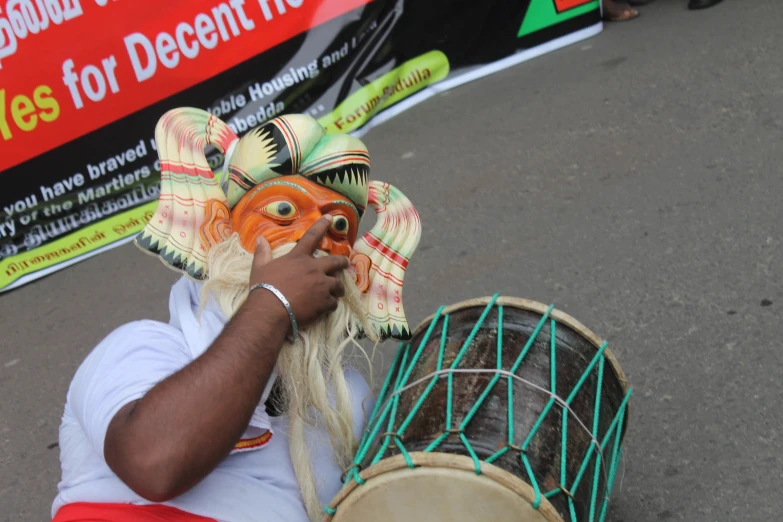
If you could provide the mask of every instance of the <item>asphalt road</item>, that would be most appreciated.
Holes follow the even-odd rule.
[[[441,305],[496,292],[555,304],[609,340],[635,390],[624,463],[609,515],[614,522],[774,520],[783,509],[781,436],[783,391],[781,350],[783,294],[774,279],[783,267],[780,232],[783,150],[783,86],[779,52],[783,46],[783,5],[777,0],[730,0],[705,12],[687,12],[683,0],[658,0],[634,22],[608,25],[602,35],[438,96],[374,129],[364,138],[373,156],[374,176],[397,184],[418,205],[425,233],[406,280],[406,307],[414,323]],[[0,297],[0,519],[15,522],[47,520],[59,473],[57,433],[65,392],[75,369],[97,341],[122,322],[142,318],[167,319],[167,295],[176,276],[131,246],[124,246]]]

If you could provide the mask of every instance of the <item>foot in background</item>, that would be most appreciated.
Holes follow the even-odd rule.
[[[633,19],[639,16],[639,12],[623,0],[602,0],[602,12],[604,20],[609,21],[625,21]]]

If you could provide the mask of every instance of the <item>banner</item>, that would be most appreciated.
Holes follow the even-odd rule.
[[[600,0],[144,0],[0,0],[0,205],[0,293],[132,239],[153,213],[160,188],[154,129],[158,119],[170,108],[189,106],[202,108],[223,119],[239,136],[278,114],[309,113],[330,132],[361,134],[374,125],[431,95],[597,33],[601,31]],[[211,167],[219,169],[224,158],[215,150],[207,151]]]

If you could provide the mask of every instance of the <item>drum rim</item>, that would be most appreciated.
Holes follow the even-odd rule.
[[[604,340],[572,316],[561,310],[553,308],[550,314],[551,317],[568,326],[588,340],[596,349],[600,349]],[[534,300],[510,296],[500,295],[495,301],[495,305],[510,306],[525,310],[539,313],[543,316],[550,306]],[[445,307],[440,315],[450,314],[457,311],[476,306],[486,306],[495,296],[485,296],[461,301]],[[608,346],[604,354],[623,391],[623,396],[629,392],[628,380],[617,359]],[[430,315],[419,323],[412,331],[410,340],[429,327],[437,312]],[[627,403],[625,411],[621,440],[624,440],[630,415],[630,403]]]
[[[424,452],[416,451],[408,454],[415,467],[431,467],[448,468],[475,473],[475,463],[471,457],[455,454],[436,452]],[[520,496],[532,505],[535,499],[535,492],[532,486],[513,474],[485,461],[480,461],[482,475],[497,482]],[[407,462],[404,455],[400,454],[382,460],[359,473],[362,480],[367,481],[386,473],[410,467]],[[343,486],[329,504],[330,509],[336,510],[353,492],[358,487],[367,487],[363,484],[359,485],[354,479]],[[550,502],[542,495],[538,510],[548,522],[564,522],[563,518]],[[331,522],[335,515],[327,514],[323,522]]]

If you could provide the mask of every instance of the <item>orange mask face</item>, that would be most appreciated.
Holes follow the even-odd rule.
[[[286,243],[298,242],[305,233],[319,218],[330,213],[334,218],[333,224],[317,248],[330,254],[350,257],[358,229],[359,217],[356,207],[349,201],[337,193],[299,176],[288,176],[285,180],[277,179],[259,184],[246,194],[231,211],[231,229],[238,233],[243,247],[249,252],[254,252],[258,236],[263,236],[269,243],[273,250]]]
[[[207,218],[201,230],[202,237],[207,244],[213,245],[228,237],[233,232],[238,233],[243,248],[250,253],[255,251],[257,239],[262,236],[268,241],[272,250],[287,243],[298,242],[309,228],[324,215],[331,214],[334,218],[332,225],[317,248],[331,255],[341,255],[349,258],[351,262],[348,270],[360,292],[366,293],[370,285],[370,270],[373,264],[367,255],[354,252],[352,246],[356,240],[359,222],[359,212],[353,204],[338,193],[299,176],[288,176],[284,179],[275,179],[261,183],[246,194],[230,212],[224,202],[213,199],[207,202]]]

